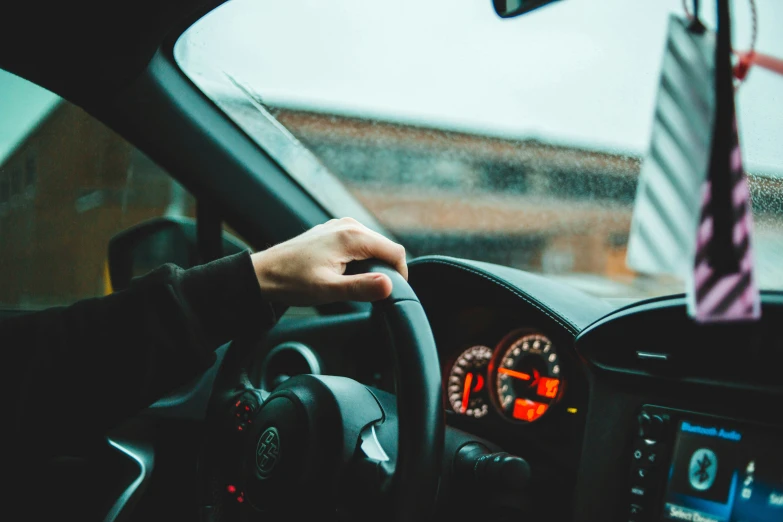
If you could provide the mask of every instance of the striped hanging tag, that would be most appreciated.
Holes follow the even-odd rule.
[[[707,30],[693,30],[690,21],[671,15],[662,65],[649,151],[643,162],[635,201],[628,246],[627,263],[630,268],[643,273],[676,275],[685,281],[691,273],[695,250],[695,239],[699,216],[702,186],[707,176],[709,166],[715,111],[715,33]]]
[[[699,322],[715,322],[759,319],[761,313],[759,292],[754,279],[752,241],[752,213],[748,181],[743,169],[735,115],[732,110],[731,116],[733,120],[728,175],[730,182],[726,195],[731,199],[725,207],[729,212],[731,240],[730,259],[715,260],[716,251],[713,247],[716,239],[715,214],[722,206],[715,203],[714,197],[721,197],[721,193],[715,193],[712,179],[708,179],[704,185],[701,209],[701,216],[697,236],[693,275],[688,282],[688,313]]]
[[[752,212],[748,182],[743,169],[737,126],[735,102],[735,91],[731,60],[731,23],[729,2],[718,2],[718,27],[715,52],[715,115],[708,175],[703,187],[698,230],[696,236],[696,248],[687,289],[688,312],[698,322],[742,321],[759,319],[761,313],[759,292],[754,277],[752,242]]]

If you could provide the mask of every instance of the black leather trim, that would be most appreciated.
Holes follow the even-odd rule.
[[[346,272],[348,274],[358,274],[368,272],[380,273],[388,276],[391,280],[393,285],[391,295],[384,301],[394,303],[404,301],[412,301],[418,303],[419,299],[414,292],[406,280],[395,270],[386,264],[372,260],[351,262],[348,266]]]
[[[526,272],[493,264],[442,256],[425,256],[412,261],[409,265],[412,269],[425,265],[444,265],[484,279],[510,292],[551,319],[574,336],[591,324],[613,310],[612,306],[599,299],[567,285]]]
[[[395,366],[397,377],[397,413],[399,426],[398,441],[398,455],[392,486],[396,521],[432,520],[439,483],[444,441],[445,417],[442,408],[442,391],[440,369],[434,337],[424,310],[418,301],[403,300],[380,305],[393,338]]]
[[[392,341],[397,393],[398,443],[395,469],[391,484],[393,499],[393,519],[403,521],[430,520],[434,513],[441,472],[444,442],[445,416],[442,407],[442,384],[437,349],[432,330],[423,307],[410,285],[395,269],[374,260],[350,263],[348,273],[372,272],[385,274],[391,278],[393,286],[391,295],[386,299],[374,303],[374,309],[383,315]]]

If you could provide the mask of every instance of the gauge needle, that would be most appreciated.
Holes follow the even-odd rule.
[[[461,410],[462,414],[466,412],[468,406],[469,396],[472,384],[473,373],[468,373],[466,376],[463,389],[463,393]]]
[[[523,380],[530,380],[531,376],[528,374],[500,367],[498,370],[499,373],[508,375],[515,378]]]

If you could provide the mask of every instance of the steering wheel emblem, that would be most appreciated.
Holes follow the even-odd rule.
[[[256,467],[260,476],[265,478],[270,475],[280,457],[280,438],[277,429],[273,427],[269,427],[259,436],[256,452]]]

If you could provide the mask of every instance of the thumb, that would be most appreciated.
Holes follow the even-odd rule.
[[[366,274],[348,275],[342,275],[337,279],[336,284],[339,290],[340,298],[348,300],[370,302],[384,299],[390,295],[392,290],[392,283],[389,277],[383,274],[371,273]]]

